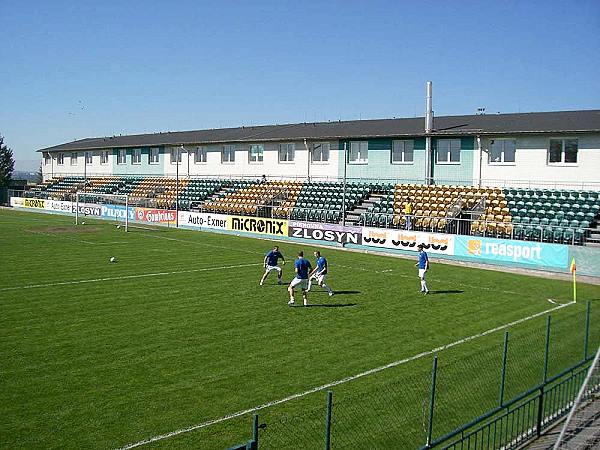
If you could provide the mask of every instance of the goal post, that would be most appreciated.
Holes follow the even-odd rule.
[[[88,204],[93,204],[103,206],[112,206],[112,213],[115,221],[122,223],[126,232],[128,231],[129,225],[129,200],[128,195],[122,194],[114,194],[92,193],[80,191],[76,191],[75,212],[75,225],[78,225],[82,223],[81,217],[82,213],[85,217],[85,209],[82,210],[81,206]]]

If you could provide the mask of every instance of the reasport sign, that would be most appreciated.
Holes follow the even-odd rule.
[[[288,224],[287,220],[281,220],[277,219],[253,217],[239,216],[230,216],[228,220],[228,229],[235,231],[262,234],[266,234],[278,236],[288,236]]]

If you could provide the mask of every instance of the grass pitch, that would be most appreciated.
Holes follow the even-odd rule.
[[[263,257],[272,242],[226,235],[169,229],[134,229],[128,234],[107,222],[88,220],[85,226],[75,228],[70,217],[0,210],[0,381],[1,447],[8,448],[117,448],[246,410],[401,360],[547,310],[570,301],[573,290],[568,282],[433,263],[427,280],[433,295],[421,296],[414,261],[333,249],[322,250],[330,265],[329,285],[338,293],[331,299],[318,286],[310,294],[311,308],[288,307],[286,286],[277,286],[274,274],[259,288]],[[424,444],[432,358],[429,354],[333,387],[334,401],[332,445],[341,448],[418,448]],[[439,352],[438,390],[433,429],[434,439],[497,405],[503,329]],[[267,427],[261,431],[261,448],[322,448],[326,392],[317,391],[257,411]],[[552,312],[550,375],[582,358],[585,301],[592,301],[590,352],[600,344],[600,287],[578,284],[579,303]],[[541,380],[546,315],[511,326],[506,400]],[[246,414],[148,444],[141,448],[224,448],[249,439],[251,414]],[[284,268],[284,279],[292,279],[294,254],[300,249],[311,256],[312,246],[279,243],[289,263]]]

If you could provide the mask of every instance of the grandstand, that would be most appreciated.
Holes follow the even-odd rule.
[[[283,218],[295,220],[387,228],[406,229],[406,219],[402,211],[406,202],[412,203],[414,217],[411,230],[508,238],[520,240],[583,245],[596,245],[600,243],[598,226],[600,210],[600,192],[587,190],[500,188],[448,185],[434,185],[352,182],[280,180],[276,181],[217,179],[176,179],[168,177],[94,177],[86,178],[71,176],[48,179],[24,193],[26,197],[60,200],[71,200],[77,191],[93,194],[125,194],[129,196],[131,204],[153,208],[174,209],[184,210]]]

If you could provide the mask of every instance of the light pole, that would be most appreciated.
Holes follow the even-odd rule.
[[[346,190],[347,168],[347,144],[345,141],[343,150],[344,150],[343,168],[344,166],[343,175],[343,188],[342,209],[342,226],[346,225]]]

